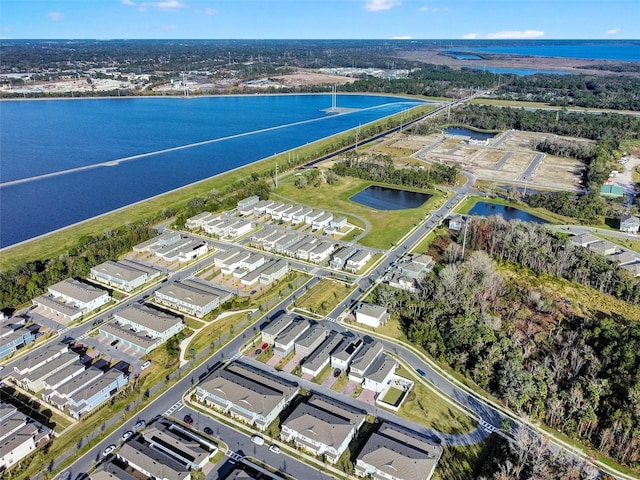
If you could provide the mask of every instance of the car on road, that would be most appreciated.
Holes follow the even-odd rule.
[[[145,370],[147,368],[151,365],[151,361],[149,360],[145,362],[140,366],[141,370]]]
[[[426,376],[426,374],[423,370],[419,369],[417,369],[417,373],[422,376],[424,376],[422,377]]]
[[[135,427],[136,430],[139,430],[145,426],[146,424],[145,420],[138,420],[140,421],[136,422]]]
[[[203,430],[205,434],[209,435],[213,435],[213,430],[209,427],[205,427],[204,430]]]
[[[252,442],[257,445],[261,446],[265,444],[264,439],[262,436],[255,434],[251,436],[251,442]]]
[[[103,456],[107,456],[111,453],[116,449],[116,445],[112,444],[108,446],[107,446],[103,452]]]
[[[271,445],[269,448],[270,451],[276,454],[280,454],[281,452],[280,448],[276,445]]]
[[[183,417],[183,420],[186,424],[191,425],[193,424],[193,418],[188,414]]]
[[[129,430],[127,432],[126,430],[122,436],[122,441],[125,442],[133,435],[133,431]]]

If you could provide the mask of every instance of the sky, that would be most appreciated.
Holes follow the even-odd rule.
[[[5,39],[399,39],[640,39],[640,0],[230,0],[1,0],[0,5],[0,38]]]

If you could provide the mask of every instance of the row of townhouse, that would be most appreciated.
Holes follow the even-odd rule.
[[[161,275],[161,271],[151,265],[138,261],[126,260],[108,261],[94,267],[90,271],[90,278],[101,283],[129,292],[155,279]]]
[[[182,281],[176,282],[166,285],[155,291],[154,295],[156,300],[163,305],[171,307],[188,314],[201,318],[209,313],[232,298],[233,294],[217,285],[203,280],[187,279]]]
[[[295,224],[305,223],[315,229],[331,229],[335,231],[347,226],[347,221],[346,217],[334,217],[332,213],[323,210],[271,200],[257,201],[253,206],[253,216],[261,216],[265,215],[269,216],[272,220]]]
[[[66,344],[59,343],[46,346],[24,357],[19,364],[15,366],[11,375],[13,381],[22,388],[34,392],[40,392],[43,399],[77,419],[90,412],[106,401],[116,392],[128,383],[128,377],[124,372],[114,369],[105,372],[95,367],[85,368],[78,354],[71,352]]]
[[[315,263],[320,263],[329,257],[336,247],[336,243],[312,236],[293,233],[273,228],[265,228],[254,234],[250,240],[252,246],[268,251]]]
[[[210,458],[218,452],[218,446],[205,438],[175,423],[163,421],[152,424],[139,435],[127,442],[123,443],[115,455],[116,461],[110,460],[101,464],[90,476],[90,480],[135,480],[140,477],[167,480],[191,480],[192,470],[200,471],[209,462]]]
[[[241,278],[247,274],[255,270],[265,264],[266,258],[262,255],[254,252],[250,252],[239,247],[232,247],[225,251],[220,251],[213,255],[214,265],[221,269],[222,273],[226,275],[232,275],[237,278]]]
[[[240,281],[244,286],[249,287],[259,283],[263,285],[267,285],[283,278],[287,275],[290,269],[289,263],[282,259],[271,259],[261,266],[241,277]]]
[[[133,247],[133,251],[137,253],[152,253],[159,258],[168,262],[180,261],[181,262],[187,262],[207,253],[209,250],[209,243],[200,239],[184,236],[178,232],[167,230],[160,235],[144,242]]]
[[[197,230],[202,230],[208,234],[218,237],[232,240],[240,237],[250,232],[254,226],[252,222],[243,218],[239,218],[226,213],[215,214],[208,212],[203,212],[186,220],[184,227],[192,231]]]
[[[7,470],[40,447],[44,446],[52,437],[52,431],[19,411],[13,406],[0,401],[0,473]]]
[[[586,248],[593,252],[603,256],[608,260],[617,264],[619,268],[624,270],[634,277],[640,277],[640,255],[630,250],[624,249],[610,241],[599,238],[589,233],[571,236],[570,241],[572,245]]]
[[[181,318],[144,305],[134,304],[114,313],[112,320],[101,325],[99,329],[99,333],[112,340],[117,340],[123,344],[145,354],[150,352],[184,329],[185,325]]]
[[[371,259],[373,255],[370,250],[363,249],[359,249],[352,247],[344,247],[334,254],[332,255],[330,263],[331,268],[341,270],[343,269],[355,273],[361,270]]]
[[[108,291],[107,291],[77,280],[69,278],[48,287],[48,293],[37,297],[32,300],[33,305],[40,307],[46,311],[52,313],[63,322],[67,322],[75,320],[92,311],[110,302],[111,297]]]
[[[25,328],[25,319],[18,319],[18,322],[2,322],[0,325],[0,360],[11,355],[16,351],[35,341],[36,336],[34,332],[33,328]]]
[[[301,364],[302,373],[312,377],[316,376],[328,365],[349,373],[350,380],[363,384],[363,387],[378,393],[382,391],[394,376],[397,364],[393,358],[383,353],[381,342],[366,342],[360,337],[348,337],[336,332],[329,332],[323,327],[300,317],[285,313],[275,318],[261,330],[261,341],[273,346],[273,353],[282,357],[289,355],[292,351],[304,358]]]
[[[264,432],[277,418],[299,392],[299,387],[257,367],[235,361],[216,371],[205,381],[196,387],[196,400],[208,406],[226,413]],[[295,406],[281,424],[280,440],[294,445],[314,455],[324,457],[329,463],[336,463],[347,449],[365,421],[366,412],[356,407],[315,393],[313,393]],[[368,440],[357,459],[357,474],[361,476],[371,475],[375,478],[388,478],[396,480],[426,480],[430,477],[441,454],[442,449],[414,431],[384,422],[376,434]],[[385,461],[378,461],[376,453],[384,457]],[[394,461],[398,465],[388,465],[386,461]],[[395,476],[391,474],[397,469]]]
[[[435,264],[431,256],[423,254],[410,254],[399,259],[397,263],[392,269],[386,280],[390,286],[408,291],[414,293],[418,293],[420,281],[434,268]]]

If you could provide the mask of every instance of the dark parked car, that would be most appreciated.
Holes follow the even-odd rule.
[[[261,349],[256,349],[254,353],[255,355],[259,355],[262,351]]]
[[[340,376],[341,372],[341,370],[337,368],[336,368],[333,373],[333,376],[336,378]]]
[[[186,424],[191,425],[193,424],[193,419],[190,415],[186,414],[183,419]]]

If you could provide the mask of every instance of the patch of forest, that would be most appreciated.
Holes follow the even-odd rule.
[[[494,262],[503,262],[516,270],[524,268],[539,275],[551,275],[569,279],[635,304],[640,303],[640,283],[608,261],[582,247],[574,247],[561,235],[550,231],[544,226],[492,217],[487,219],[471,218],[467,234],[467,254],[463,260],[461,246],[454,241],[444,248],[438,266],[421,283],[419,292],[414,294],[384,286],[376,288],[374,301],[387,307],[399,317],[408,339],[424,348],[431,356],[450,365],[499,398],[511,409],[536,421],[540,421],[590,445],[621,463],[634,466],[640,459],[640,319],[603,314],[578,314],[589,305],[575,309],[561,295],[533,286],[517,276],[508,280],[499,273]]]
[[[538,74],[514,78],[509,82],[502,85],[495,91],[494,98],[506,100],[527,101],[546,103],[556,106],[575,106],[591,108],[640,111],[640,78],[625,76],[599,76]]]

